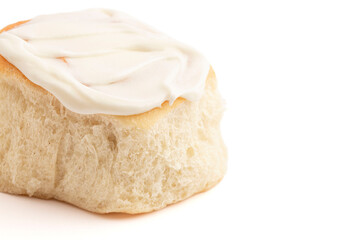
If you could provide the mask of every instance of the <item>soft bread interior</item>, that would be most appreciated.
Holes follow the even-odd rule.
[[[221,137],[219,125],[223,110],[223,102],[217,90],[215,74],[210,70],[202,99],[195,103],[180,98],[171,106],[166,103],[161,107],[142,114],[130,116],[115,116],[99,114],[85,115],[74,113],[65,108],[53,95],[31,82],[18,70],[0,56],[0,191],[17,194],[23,194],[43,198],[53,198],[65,201],[90,211],[102,213],[115,212],[140,213],[154,210],[184,199],[198,192],[205,191],[220,181],[226,172],[226,150]]]

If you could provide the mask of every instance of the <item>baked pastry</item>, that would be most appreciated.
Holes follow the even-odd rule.
[[[226,170],[227,153],[221,137],[219,124],[224,109],[223,102],[217,90],[215,73],[203,56],[191,48],[166,36],[125,14],[108,10],[95,9],[78,12],[39,16],[31,20],[9,25],[0,33],[0,192],[26,195],[47,199],[54,198],[93,212],[102,213],[114,212],[139,213],[152,211],[182,200],[212,187],[222,179]]]

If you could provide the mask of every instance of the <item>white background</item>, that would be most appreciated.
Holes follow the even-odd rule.
[[[63,203],[0,194],[0,239],[30,238],[46,239],[244,239],[360,239],[360,36],[360,7],[356,1],[307,0],[297,1],[210,1],[177,1],[143,0],[121,1],[117,0],[85,1],[20,1],[12,0],[0,5],[0,26],[42,14],[96,7],[112,8],[126,12],[200,50],[211,62],[218,76],[220,90],[227,103],[227,110],[224,116],[222,127],[224,138],[229,150],[229,170],[223,181],[212,190],[154,213],[132,216],[121,214],[98,215],[87,212]]]

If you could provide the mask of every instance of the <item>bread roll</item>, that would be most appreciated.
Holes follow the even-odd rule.
[[[223,100],[218,93],[214,71],[210,68],[200,100],[192,101],[179,97],[170,105],[168,100],[159,107],[142,113],[125,116],[99,113],[93,114],[81,114],[70,110],[49,91],[31,81],[16,67],[0,55],[0,191],[13,194],[18,194],[47,199],[57,199],[96,213],[122,212],[131,214],[148,212],[159,209],[211,188],[221,180],[225,174],[227,154],[221,137],[219,124],[224,110]],[[25,22],[21,22],[3,29],[7,31]]]

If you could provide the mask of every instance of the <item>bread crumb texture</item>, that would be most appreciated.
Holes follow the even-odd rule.
[[[74,113],[65,108],[53,95],[32,83],[4,58],[0,57],[0,191],[15,194],[19,194],[48,199],[52,198],[67,202],[90,211],[100,213],[116,212],[139,213],[152,211],[187,198],[196,193],[209,189],[221,180],[225,173],[227,154],[221,137],[219,124],[223,111],[223,102],[217,90],[215,74],[210,70],[203,97],[199,102],[179,101],[174,107],[166,106],[151,111],[145,114],[124,117],[99,114],[85,115]]]

